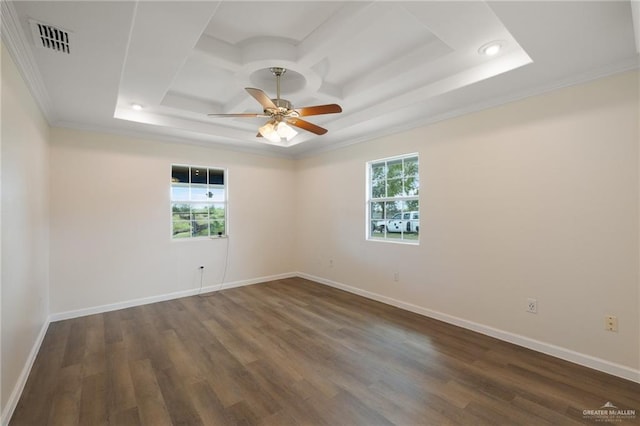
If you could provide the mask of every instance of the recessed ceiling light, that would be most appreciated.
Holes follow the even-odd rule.
[[[488,56],[493,56],[497,54],[501,49],[503,45],[503,42],[499,41],[493,41],[482,46],[478,51],[480,54]]]
[[[143,108],[143,106],[139,104],[135,103],[131,105],[132,109],[138,111],[142,110]]]

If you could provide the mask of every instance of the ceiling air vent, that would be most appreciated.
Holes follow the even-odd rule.
[[[72,33],[54,26],[33,20],[30,20],[30,23],[35,45],[39,48],[70,54],[71,41],[72,37]]]

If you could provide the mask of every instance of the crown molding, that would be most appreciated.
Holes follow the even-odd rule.
[[[107,126],[65,121],[58,121],[52,127],[61,129],[65,129],[102,134],[107,134],[121,137],[139,139],[154,142],[183,145],[188,145],[220,150],[243,153],[264,157],[290,159],[290,160],[295,158],[284,149],[270,149],[271,145],[266,149],[261,146],[239,146],[233,142],[224,142],[211,135],[198,138],[189,135],[188,132],[180,131],[175,134],[163,134],[162,132],[154,131],[152,125],[145,125],[148,127],[139,129],[131,128],[123,128],[115,126]]]
[[[414,129],[424,127],[443,121],[501,106],[566,88],[587,83],[611,76],[635,70],[640,70],[640,55],[631,58],[568,77],[552,81],[548,83],[487,100],[451,110],[443,113],[432,115],[405,123],[400,125],[378,130],[375,136],[367,135],[357,138],[353,138],[328,145],[304,151],[292,157],[296,159],[308,158],[357,144],[408,131]]]
[[[634,30],[636,47],[636,52],[640,53],[640,0],[631,0],[632,19],[633,21]]]
[[[19,17],[11,1],[0,1],[0,9],[2,29],[2,39],[32,95],[49,124],[52,125],[56,122],[56,116],[51,101],[31,50],[21,25]]]

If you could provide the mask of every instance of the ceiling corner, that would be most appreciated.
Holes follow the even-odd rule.
[[[53,125],[57,120],[51,100],[45,88],[44,82],[30,48],[25,41],[30,39],[24,33],[20,24],[20,18],[13,5],[13,2],[3,0],[0,4],[2,28],[2,40],[16,65],[49,125]]]

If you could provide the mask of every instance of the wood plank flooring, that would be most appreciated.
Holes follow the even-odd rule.
[[[640,423],[640,385],[398,309],[299,278],[292,278],[52,323],[48,331],[10,425],[342,425],[383,425],[496,424],[551,425],[594,424],[594,420],[583,418],[583,410],[601,408],[608,400],[621,409],[635,409]]]

